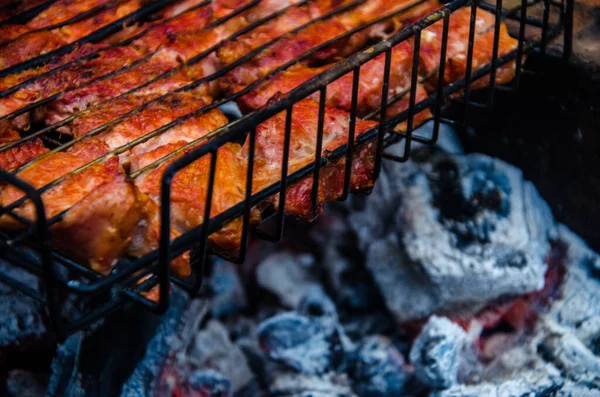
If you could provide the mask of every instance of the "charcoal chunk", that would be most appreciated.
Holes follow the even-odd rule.
[[[596,270],[596,263],[600,263],[600,256],[594,252],[577,236],[564,225],[558,225],[558,237],[561,242],[566,245],[567,256],[566,267],[567,272],[562,287],[560,298],[553,302],[548,317],[560,325],[568,329],[594,353],[600,354],[600,295],[600,279]]]
[[[163,317],[160,325],[155,335],[147,346],[146,354],[124,385],[121,392],[121,397],[144,397],[150,395],[160,388],[159,382],[161,373],[166,362],[171,355],[186,343],[183,339],[182,331],[189,322],[195,323],[203,317],[205,307],[196,301],[191,304],[184,292],[174,287],[171,298],[171,303],[167,312]]]
[[[305,294],[301,299],[298,304],[296,311],[301,314],[310,317],[319,318],[322,322],[326,322],[328,326],[335,327],[338,323],[338,316],[335,304],[334,304],[321,287],[316,286],[307,289]]]
[[[211,370],[204,370],[200,371],[195,371],[191,373],[187,380],[186,385],[182,386],[189,390],[189,395],[197,395],[211,397],[228,397],[232,396],[232,388],[231,383],[228,378],[227,378],[217,371]]]
[[[8,372],[5,376],[4,385],[4,392],[7,397],[41,397],[46,395],[47,387],[47,379],[43,376],[27,372],[27,371],[16,369]]]
[[[217,260],[214,264],[210,282],[212,291],[211,310],[214,317],[221,317],[230,314],[240,313],[247,305],[247,300],[244,288],[240,279],[235,265],[229,262],[222,260]]]
[[[360,397],[377,397],[398,396],[403,395],[405,387],[412,375],[402,355],[386,337],[380,336],[371,336],[363,339],[357,349],[354,365],[352,369],[353,388]]]
[[[253,380],[253,375],[240,348],[232,342],[224,325],[216,320],[210,320],[202,330],[196,334],[194,342],[187,359],[197,368],[214,370],[227,375],[230,382],[232,391],[236,392],[248,384]]]
[[[514,397],[527,396],[536,397],[553,396],[563,387],[564,381],[559,377],[550,375],[536,371],[524,371],[516,378],[496,384],[488,383],[483,383],[476,385],[456,385],[446,390],[435,393],[430,397]]]
[[[5,284],[0,283],[0,308],[3,318],[0,324],[0,348],[11,346],[20,345],[22,341],[37,339],[43,336],[47,331],[41,315],[42,307],[39,303]],[[0,271],[24,284],[35,288],[37,281],[36,277],[19,268],[0,261]]]
[[[317,318],[311,318],[292,312],[288,312],[273,317],[260,324],[258,330],[259,344],[268,357],[300,372],[306,374],[323,374],[331,369],[341,361],[343,353],[341,338],[338,328],[333,327]]]
[[[564,375],[576,382],[582,382],[600,389],[600,358],[595,355],[579,340],[574,335],[569,332],[564,333],[552,332],[544,338],[538,348],[539,353],[547,360],[563,371]]]
[[[433,316],[429,320],[415,341],[410,352],[410,359],[415,368],[415,373],[418,379],[425,384],[433,388],[440,389],[444,389],[456,384],[459,361],[459,354],[465,344],[466,338],[466,333],[458,326],[446,318]]]
[[[349,220],[358,237],[358,245],[365,254],[366,266],[379,288],[389,310],[400,323],[423,318],[435,313],[460,312],[464,314],[474,313],[487,304],[501,297],[519,295],[542,288],[546,270],[545,257],[549,249],[548,237],[554,232],[554,221],[550,210],[531,183],[524,180],[520,170],[502,161],[478,154],[453,156],[433,152],[428,158],[402,164],[403,169],[393,166],[386,166],[381,178],[383,182],[375,186],[372,199],[366,200],[363,210],[353,210]]]
[[[257,281],[260,286],[276,295],[284,306],[291,308],[296,307],[308,288],[317,285],[317,281],[314,275],[313,269],[315,261],[312,255],[308,254],[298,254],[284,251],[275,253],[269,256],[259,264],[256,271]]]

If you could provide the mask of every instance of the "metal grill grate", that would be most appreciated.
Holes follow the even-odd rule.
[[[493,4],[478,0],[453,0],[441,8],[390,37],[340,62],[259,110],[251,112],[130,175],[131,179],[178,156],[166,169],[162,178],[160,215],[161,223],[159,249],[140,258],[120,260],[110,275],[104,276],[69,258],[49,245],[49,227],[61,220],[67,211],[46,220],[41,194],[64,180],[64,176],[36,190],[14,175],[35,162],[57,152],[65,150],[85,138],[99,134],[127,118],[142,111],[169,94],[154,99],[78,137],[65,142],[59,140],[49,152],[10,172],[0,171],[0,180],[23,191],[24,197],[0,209],[1,213],[10,216],[28,226],[24,231],[11,233],[0,232],[0,256],[6,261],[40,277],[40,288],[24,285],[0,271],[0,280],[34,298],[46,303],[50,320],[57,334],[63,336],[87,326],[131,300],[159,314],[168,308],[171,281],[194,295],[202,285],[205,264],[214,251],[209,247],[208,237],[233,219],[242,218],[241,246],[236,258],[226,258],[236,262],[244,261],[249,236],[253,234],[272,241],[280,241],[284,228],[287,187],[307,177],[313,176],[311,199],[313,215],[318,213],[319,177],[324,167],[337,159],[346,159],[342,200],[351,192],[350,179],[353,159],[357,149],[368,143],[376,144],[375,177],[380,172],[382,157],[404,162],[408,159],[412,142],[431,144],[437,140],[440,123],[465,123],[470,107],[493,107],[495,91],[517,89],[522,75],[521,66],[525,53],[536,50],[545,55],[549,40],[564,32],[564,59],[571,53],[572,0],[524,0],[512,7],[504,8],[502,0],[498,0]],[[203,223],[174,239],[170,235],[171,213],[171,183],[179,171],[205,156],[211,156]],[[76,174],[113,155],[121,154],[187,120],[238,99],[272,77],[334,44],[378,23],[395,17],[425,2],[418,0],[401,9],[391,12],[312,48],[276,68],[236,93],[222,97],[84,165],[68,175]],[[247,140],[249,147],[244,201],[212,217],[210,211],[213,197],[218,151],[227,142]],[[257,125],[285,111],[285,130],[281,176],[278,182],[256,193],[252,190]],[[295,104],[314,93],[320,97],[315,162],[288,174],[291,130]],[[352,75],[350,119],[346,144],[329,153],[322,154],[326,95],[329,85],[348,73]],[[379,120],[378,125],[355,137],[361,66],[384,53],[385,63],[380,107],[362,118]],[[450,84],[444,84],[450,18],[453,12],[463,7],[472,7],[465,75]],[[97,41],[120,30],[126,23],[147,17],[171,2],[165,0],[153,2],[72,44],[12,67],[0,71],[0,77],[40,65],[85,43]],[[294,29],[286,35],[272,40],[249,52],[233,63],[174,91],[185,92],[218,79],[290,35],[363,4],[365,0],[357,0],[335,9]],[[123,97],[201,61],[231,41],[285,13],[289,9],[311,2],[306,0],[273,13],[251,23],[177,67],[159,75],[118,96]],[[392,49],[406,40],[414,40],[410,88],[388,98]],[[495,13],[493,49],[491,63],[473,70],[476,13],[479,8]],[[423,29],[443,20],[440,61],[437,70],[430,76],[419,76],[419,62]],[[277,209],[271,212],[275,221],[274,233],[269,234],[252,223],[252,209],[279,192]],[[4,151],[37,137],[48,138],[52,133],[86,113],[81,110],[61,121],[32,132],[25,137],[0,147]],[[82,300],[93,302],[74,319],[66,319],[60,311],[59,297],[65,294],[78,294]],[[515,23],[518,48],[507,53],[499,55],[500,24],[505,21]],[[192,275],[184,280],[171,275],[169,267],[171,260],[192,248]],[[0,98],[11,95],[23,87],[75,64],[100,56],[98,50],[82,58],[67,63],[1,92]],[[432,109],[433,132],[430,137],[416,134],[415,116],[425,109]],[[497,86],[495,77],[499,67],[516,60],[515,78],[508,86]],[[40,100],[3,117],[0,121],[10,121],[66,94],[61,92]],[[472,82],[491,75],[485,98],[478,102],[472,100]],[[449,120],[441,116],[448,103],[458,101],[464,105],[462,121]],[[417,101],[417,82],[437,79],[437,88],[425,100]],[[259,4],[261,0],[255,0],[206,26],[212,29]],[[36,217],[34,222],[16,214],[14,210],[28,200],[34,204]],[[389,107],[408,95],[408,109],[387,117]],[[144,62],[151,55],[85,84],[104,80]],[[404,146],[403,156],[385,154],[384,147],[401,141]],[[156,285],[160,286],[159,298],[155,303],[141,294]],[[143,35],[148,29],[109,47],[125,46]],[[542,18],[530,16],[528,11],[539,5],[543,5]],[[406,132],[400,132],[393,128],[406,121]],[[199,4],[186,12],[210,5],[208,1]],[[86,111],[97,109],[106,103],[99,103]]]

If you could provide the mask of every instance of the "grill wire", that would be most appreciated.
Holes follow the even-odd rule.
[[[49,227],[62,219],[67,210],[46,220],[41,194],[64,180],[65,175],[36,190],[15,175],[50,154],[65,150],[85,138],[99,134],[174,92],[184,92],[216,80],[282,40],[286,35],[274,39],[249,52],[233,63],[173,91],[152,100],[114,119],[64,143],[58,142],[53,149],[10,172],[0,171],[0,181],[24,191],[24,197],[0,209],[0,215],[7,214],[28,226],[24,232],[9,234],[0,231],[0,258],[40,277],[40,289],[25,285],[1,271],[0,280],[33,298],[45,303],[53,330],[61,339],[111,313],[130,300],[152,311],[163,312],[168,308],[171,281],[194,295],[201,289],[206,263],[213,253],[207,245],[208,236],[233,219],[242,218],[242,241],[238,256],[226,258],[237,263],[244,260],[250,233],[271,241],[279,241],[283,236],[287,186],[308,176],[313,176],[311,199],[313,214],[317,214],[319,178],[322,167],[336,159],[346,159],[342,200],[349,195],[352,160],[357,148],[370,142],[376,142],[375,175],[380,172],[382,157],[404,162],[408,159],[412,142],[431,144],[437,140],[441,123],[465,123],[469,107],[492,107],[496,90],[516,90],[520,84],[523,55],[531,50],[547,51],[548,41],[564,31],[564,58],[568,59],[572,46],[572,0],[522,0],[521,4],[505,9],[500,0],[493,4],[478,0],[453,0],[432,14],[373,46],[342,61],[284,95],[279,101],[252,112],[190,143],[130,175],[131,179],[178,156],[166,169],[161,181],[160,232],[160,249],[139,258],[121,260],[110,275],[104,276],[69,258],[49,246]],[[210,156],[210,170],[203,223],[173,240],[170,235],[171,199],[171,182],[177,172],[204,156]],[[113,155],[121,154],[183,122],[241,97],[272,77],[325,48],[380,22],[388,20],[427,1],[416,0],[411,4],[352,29],[309,50],[270,71],[264,76],[234,94],[223,97],[105,154],[71,172],[68,176],[81,172]],[[228,142],[247,138],[249,143],[245,200],[210,218],[218,149]],[[252,185],[257,125],[282,112],[286,112],[285,133],[280,181],[254,194]],[[441,84],[424,100],[416,102],[416,83],[433,78],[444,82],[449,23],[452,13],[462,7],[471,7],[470,31],[465,75],[450,85]],[[314,93],[319,95],[317,147],[314,162],[288,175],[293,105]],[[351,104],[347,143],[326,155],[322,155],[323,129],[327,86],[349,72],[352,76]],[[97,109],[116,98],[122,98],[201,61],[231,41],[282,15],[291,8],[307,4],[312,0],[306,0],[282,9],[251,23],[177,67],[161,74],[124,93],[0,147],[0,153],[37,137],[44,138],[88,112]],[[362,118],[379,120],[379,124],[355,138],[360,67],[381,54],[386,54],[380,107]],[[85,43],[96,42],[119,31],[126,24],[142,20],[170,4],[170,0],[152,2],[79,40],[49,53],[0,71],[0,77],[38,66]],[[495,13],[493,49],[491,63],[472,71],[475,15],[478,8]],[[400,43],[414,38],[411,87],[388,98],[392,49]],[[418,79],[421,31],[441,19],[443,24],[439,67],[431,75]],[[66,293],[77,294],[87,300],[104,294],[111,297],[83,311],[75,318],[67,318],[60,312],[58,296]],[[251,209],[280,191],[277,209],[272,212],[275,222],[273,234],[251,225]],[[498,54],[500,25],[504,20],[518,23],[518,47],[502,56]],[[101,55],[105,48],[45,72],[0,93],[1,98],[62,70]],[[170,274],[169,261],[193,247],[192,275],[184,280]],[[363,4],[366,0],[357,0],[330,11],[288,32],[292,34]],[[432,135],[422,136],[414,133],[414,116],[424,109],[432,109]],[[515,59],[515,77],[509,85],[497,87],[495,78],[498,67]],[[477,103],[471,99],[471,83],[484,76],[491,76],[485,100]],[[0,123],[34,110],[66,94],[62,92],[38,101],[0,118]],[[464,105],[462,121],[446,120],[442,115],[446,103],[456,101],[458,96]],[[257,5],[262,0],[255,0],[206,26],[210,30]],[[110,78],[148,60],[153,54],[144,57],[74,89]],[[34,205],[36,217],[32,222],[13,211],[28,200]],[[408,109],[386,118],[388,108],[408,95]],[[401,156],[386,154],[383,147],[401,141],[405,147]],[[544,11],[542,19],[527,16],[528,8],[543,2]],[[152,25],[140,32],[107,48],[127,45],[151,29]],[[141,293],[160,285],[159,299],[155,302],[149,300]],[[58,25],[66,24],[103,10],[102,5]],[[22,21],[34,15],[30,9],[8,21]],[[187,9],[184,13],[211,5],[209,0]],[[394,127],[403,121],[407,122],[406,132],[395,131]],[[526,29],[534,27],[541,33],[532,37],[526,36]],[[551,8],[559,14],[558,23],[550,23]],[[51,5],[51,1],[36,7],[37,12]],[[67,268],[71,276],[68,280],[61,276]],[[180,14],[160,22],[177,18]]]

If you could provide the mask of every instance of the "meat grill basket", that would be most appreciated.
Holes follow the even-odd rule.
[[[572,51],[573,0],[522,0],[507,7],[499,0],[492,3],[481,0],[453,0],[431,14],[388,38],[344,60],[285,95],[280,100],[231,122],[211,133],[207,142],[180,157],[166,168],[161,184],[161,224],[159,249],[140,258],[120,260],[111,274],[104,276],[73,260],[51,247],[49,227],[60,219],[60,215],[47,220],[41,195],[45,188],[36,189],[11,173],[0,171],[0,180],[23,191],[24,199],[0,209],[3,214],[19,218],[12,210],[28,199],[35,206],[36,221],[20,220],[27,224],[27,229],[16,233],[0,233],[0,259],[40,278],[37,286],[25,285],[5,272],[0,272],[0,280],[41,303],[52,329],[60,339],[97,321],[130,301],[158,314],[168,309],[171,282],[194,295],[200,291],[205,273],[205,265],[214,253],[207,244],[208,236],[229,221],[241,217],[243,226],[241,248],[237,256],[225,258],[238,263],[245,259],[250,235],[276,242],[283,236],[286,187],[308,176],[314,176],[311,197],[313,210],[316,214],[320,171],[327,163],[338,158],[346,158],[343,199],[349,195],[352,159],[357,147],[368,142],[376,142],[375,175],[379,173],[383,157],[402,162],[408,160],[412,142],[431,144],[436,142],[441,123],[466,125],[470,108],[493,107],[495,92],[517,90],[523,74],[530,72],[520,66],[526,53],[536,52],[546,56],[550,40],[562,35],[564,51],[559,55],[566,63]],[[172,240],[169,230],[171,209],[171,183],[177,172],[204,156],[210,156],[210,169],[203,224]],[[217,151],[226,142],[247,140],[250,144],[245,200],[212,218],[209,212],[213,197]],[[252,183],[256,126],[283,111],[287,112],[281,177],[279,182],[257,193],[252,193]],[[294,104],[316,92],[320,99],[315,161],[299,170],[288,174],[291,126]],[[347,144],[326,155],[321,155],[326,96],[328,85],[347,73],[353,76],[351,111]],[[361,66],[381,54],[386,54],[380,109],[366,117],[379,120],[377,126],[355,138],[358,90]],[[449,85],[442,84],[445,70],[449,22],[453,12],[463,7],[471,7],[466,72],[463,78]],[[416,102],[421,31],[441,19],[443,23],[440,63],[434,77],[438,82],[436,91],[423,101]],[[406,40],[415,40],[410,90],[387,98],[393,47]],[[473,53],[475,17],[478,8],[493,12],[495,16],[492,62],[473,71]],[[236,94],[220,99],[192,114],[201,114],[238,98],[275,73],[286,69],[331,44],[394,15],[390,14],[328,41],[291,60]],[[154,2],[82,39],[81,43],[98,41],[122,28],[127,23],[144,18],[170,3],[165,0]],[[251,209],[280,192],[278,209],[273,211],[269,233],[251,224]],[[192,250],[192,275],[184,279],[170,275],[169,261],[188,250]],[[511,33],[518,41],[518,48],[499,57],[498,50],[501,21],[513,24]],[[275,39],[224,68],[187,86],[192,88],[217,78],[250,59],[279,39]],[[425,136],[415,133],[414,116],[426,107],[432,110],[432,134]],[[71,45],[0,72],[4,75],[39,65],[70,50]],[[515,78],[510,84],[501,86],[494,84],[498,67],[514,60],[516,64]],[[391,117],[386,117],[388,106],[408,94],[408,109]],[[489,75],[491,84],[473,101],[471,82]],[[65,313],[60,303],[68,296],[73,296],[79,304],[76,313]],[[358,0],[299,27],[295,31],[364,2]],[[234,38],[281,14],[284,9],[254,23],[234,34]],[[403,155],[388,155],[383,148],[399,142],[403,145]],[[149,300],[142,293],[157,285],[161,286],[157,302]],[[52,98],[40,101],[3,118],[14,117],[49,102]],[[154,136],[187,119],[186,115],[148,134]],[[461,117],[445,118],[446,108],[459,105]],[[218,49],[222,42],[198,55],[188,63],[197,62]],[[55,125],[34,132],[29,136],[44,136],[61,126]],[[408,122],[406,132],[397,132],[393,127],[404,121]],[[117,154],[134,146],[136,141],[109,153]],[[239,13],[261,2],[256,0],[234,12]],[[215,26],[234,15],[229,15],[210,24]],[[65,144],[59,142],[55,145],[60,151]],[[13,88],[0,94],[9,95]]]

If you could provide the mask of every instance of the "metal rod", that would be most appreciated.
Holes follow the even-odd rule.
[[[519,87],[521,74],[521,67],[523,55],[523,48],[525,40],[525,32],[527,13],[527,0],[521,0],[521,8],[519,26],[518,49],[515,67],[515,81],[514,83],[515,87]]]
[[[491,65],[492,65],[492,69],[490,74],[489,91],[487,106],[490,107],[493,105],[495,97],[496,79],[496,75],[498,66],[497,63],[499,44],[500,32],[502,9],[503,0],[496,0],[496,9],[494,25],[494,32],[493,45]]]
[[[472,70],[473,56],[475,35],[477,6],[478,0],[471,0],[471,11],[469,29],[468,49],[467,54],[465,75],[465,79],[466,83],[463,96],[464,102],[463,123],[466,123],[468,118],[468,112],[470,91],[470,87]]]
[[[385,127],[384,127],[387,116],[387,111],[389,91],[389,85],[392,53],[392,49],[390,46],[385,53],[385,62],[382,87],[380,110],[380,119],[379,132],[377,141],[374,174],[374,179],[377,179],[381,170],[381,162],[383,151],[384,143]]]
[[[574,0],[565,0],[564,20],[563,55],[564,60],[568,61],[572,54],[573,50],[573,32]]]
[[[313,181],[311,192],[312,216],[314,219],[318,214],[318,210],[320,205],[319,198],[319,186],[320,180],[321,162],[323,142],[324,124],[326,100],[326,87],[324,87],[320,90],[319,103],[316,143],[315,162],[316,166],[314,170]]]
[[[439,130],[441,118],[441,111],[443,100],[443,90],[445,79],[445,72],[447,48],[449,21],[449,13],[443,17],[443,24],[441,48],[438,80],[436,100],[433,133],[431,143],[433,143],[437,141],[439,134]]]
[[[339,200],[344,200],[349,196],[352,171],[352,166],[355,149],[355,136],[357,116],[357,109],[360,78],[360,65],[353,72],[352,92],[349,124],[348,133],[348,148],[346,154],[344,180],[344,186],[342,195]]]
[[[540,46],[540,50],[543,57],[545,54],[547,49],[548,37],[548,27],[549,21],[550,7],[549,0],[544,0],[543,4],[544,4],[543,16],[542,29],[542,34]]]

